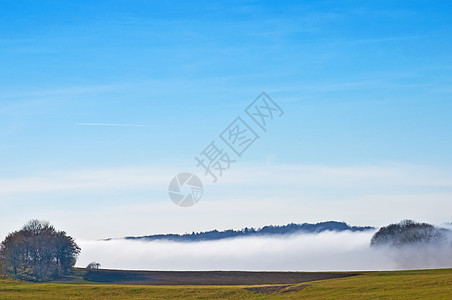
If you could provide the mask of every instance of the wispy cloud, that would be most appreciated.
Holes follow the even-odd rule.
[[[403,41],[407,41],[415,39],[420,39],[427,38],[430,36],[424,35],[425,36],[419,35],[415,35],[413,36],[402,36],[382,37],[369,38],[361,39],[345,39],[337,41],[339,43],[348,44],[369,43],[379,43],[392,42]]]
[[[315,189],[321,191],[329,188],[334,189],[349,190],[365,189],[369,191],[376,189],[382,189],[386,191],[392,189],[412,191],[414,187],[419,188],[437,188],[441,191],[447,191],[452,189],[452,175],[448,170],[416,165],[391,165],[377,166],[373,165],[363,166],[332,166],[310,165],[285,165],[281,164],[269,165],[255,165],[247,164],[230,170],[215,186],[211,186],[212,190],[235,187],[248,186],[258,186],[264,189],[271,187],[276,190],[280,190]],[[166,187],[170,179],[181,171],[180,167],[160,166],[132,166],[124,167],[99,169],[67,170],[47,172],[36,175],[13,178],[0,178],[0,195],[22,194],[32,192],[45,192],[67,190],[118,188],[140,187],[145,188],[158,185]],[[201,173],[197,175],[203,180],[205,185],[209,185],[211,178],[205,177]],[[201,172],[194,167],[193,172]]]
[[[176,171],[166,169],[170,172],[164,172],[157,168],[147,167],[137,167],[133,168],[114,168],[81,170],[75,170],[48,172],[37,175],[18,178],[0,178],[0,195],[9,195],[33,193],[43,193],[65,191],[80,191],[107,190],[113,188],[117,188],[121,189],[128,188],[137,188],[142,187],[146,188],[158,186],[166,186],[170,178],[176,174]]]
[[[111,84],[88,85],[84,86],[76,86],[60,88],[36,89],[31,88],[19,90],[18,89],[10,91],[4,91],[0,94],[0,98],[6,99],[13,98],[13,99],[18,98],[55,97],[53,96],[69,96],[87,94],[103,93],[108,92],[115,91],[126,88],[130,87],[131,83],[113,83]]]
[[[118,123],[77,123],[74,125],[79,126],[103,126],[122,127],[161,127],[163,126],[154,125],[152,126],[140,124],[136,124]]]

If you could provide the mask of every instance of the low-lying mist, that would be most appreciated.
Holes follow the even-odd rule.
[[[295,271],[338,271],[381,270],[452,267],[452,247],[448,246],[391,248],[387,247],[371,248],[369,244],[374,231],[358,232],[333,232],[329,231],[316,234],[300,234],[282,237],[249,237],[202,242],[194,242],[188,243],[164,241],[154,241],[148,242],[128,240],[92,241],[77,241],[82,250],[77,266],[84,267],[90,262],[95,261],[101,263],[102,268],[145,270],[243,270],[256,271],[260,270]]]

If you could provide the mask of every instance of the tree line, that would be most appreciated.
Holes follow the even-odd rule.
[[[375,227],[367,226],[350,226],[344,222],[330,221],[313,224],[308,223],[298,224],[293,223],[281,226],[269,225],[258,229],[252,228],[245,228],[241,230],[233,230],[231,229],[223,231],[214,230],[205,232],[189,233],[180,235],[178,234],[160,234],[136,237],[125,237],[125,239],[134,240],[152,241],[157,240],[166,240],[184,242],[190,242],[216,240],[239,237],[278,235],[287,235],[301,233],[318,233],[326,231],[334,231],[338,232],[343,231],[360,231],[373,230]]]

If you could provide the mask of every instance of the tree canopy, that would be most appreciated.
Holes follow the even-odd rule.
[[[72,237],[66,235],[65,231],[58,231],[51,225],[47,222],[36,220],[31,220],[20,230],[9,234],[0,245],[0,265],[3,265],[5,272],[9,275],[19,279],[31,281],[46,281],[54,279],[62,275],[69,274],[72,270],[80,251],[80,249],[75,242]]]
[[[393,224],[380,228],[374,235],[371,240],[371,246],[388,246],[399,247],[411,245],[428,245],[441,243],[446,241],[446,229],[436,227],[430,224],[424,223],[420,223],[410,220],[404,220],[397,224]]]

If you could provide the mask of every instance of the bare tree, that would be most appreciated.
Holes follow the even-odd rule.
[[[20,230],[9,234],[0,245],[0,260],[4,266],[4,269],[7,274],[19,279],[34,281],[47,281],[71,272],[78,256],[80,249],[75,242],[72,237],[66,235],[65,231],[58,231],[49,223],[36,220],[31,220]]]
[[[404,220],[397,224],[392,224],[385,227],[381,227],[374,235],[371,240],[371,246],[384,246],[401,247],[411,245],[424,245],[440,244],[445,242],[447,230],[442,228],[439,228],[427,223],[420,223],[410,220]]]
[[[96,270],[100,268],[101,264],[96,262],[92,262],[88,264],[86,268],[88,270]]]

